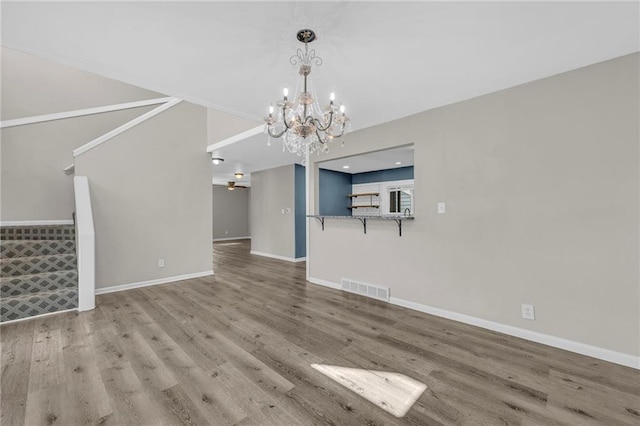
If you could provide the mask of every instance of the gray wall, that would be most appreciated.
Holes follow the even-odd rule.
[[[0,220],[5,221],[48,220],[70,220],[74,208],[72,176],[66,176],[61,169],[73,163],[73,150],[153,108],[146,107],[136,109],[7,128],[0,130],[1,170],[0,174],[1,186]],[[157,93],[151,92],[2,47],[1,99],[2,105],[2,120],[13,119],[159,97]]]
[[[341,216],[351,216],[351,211],[348,207],[350,203],[348,195],[352,193],[352,177],[349,173],[344,173],[331,170],[320,169],[318,177],[318,196],[319,198],[318,209],[319,214]]]
[[[262,123],[249,120],[224,112],[212,109],[208,109],[207,114],[208,140],[210,145],[235,135],[242,132],[256,127],[262,124]]]
[[[101,288],[208,271],[212,270],[212,201],[210,156],[206,152],[206,109],[183,102],[76,158],[76,174],[88,176],[90,186],[96,231],[96,287]],[[166,267],[158,268],[158,258],[165,258]]]
[[[57,63],[1,46],[2,60],[1,64],[2,70],[1,77],[2,89],[0,118],[6,120],[75,110],[161,97],[166,96],[151,91],[110,79],[85,71]]]
[[[46,220],[71,220],[74,209],[73,176],[68,176],[63,173],[63,169],[74,162],[72,151],[90,141],[144,113],[151,107],[130,110],[7,128],[0,130],[1,144],[1,187],[2,199],[0,217],[2,221]]]
[[[345,148],[318,158],[323,160],[415,142],[415,188],[417,216],[415,222],[403,223],[403,236],[399,237],[394,222],[369,222],[365,236],[359,223],[348,221],[327,221],[324,233],[316,221],[310,221],[310,277],[338,283],[341,277],[391,287],[391,296],[413,302],[632,355],[640,354],[639,269],[639,210],[638,53],[373,127],[348,135]],[[521,319],[520,303],[535,304],[536,321]],[[447,214],[435,214],[438,201],[447,202]],[[317,190],[312,197],[312,211],[317,211]],[[312,180],[317,181],[318,169],[315,164]]]
[[[294,172],[294,164],[273,169],[251,173],[251,209],[250,213],[251,231],[251,250],[272,255],[290,258],[295,258],[294,183],[295,179]],[[282,214],[282,209],[291,208],[291,213]]]
[[[245,237],[250,237],[249,226],[249,200],[250,188],[237,188],[233,191],[229,191],[226,186],[217,185],[213,185],[212,195],[213,205],[213,240],[221,239]]]

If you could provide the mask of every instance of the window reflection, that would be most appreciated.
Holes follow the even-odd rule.
[[[389,188],[389,213],[400,214],[413,214],[413,189],[405,187],[405,188],[396,187],[394,188]]]

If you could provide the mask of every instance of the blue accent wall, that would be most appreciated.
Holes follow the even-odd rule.
[[[381,170],[355,174],[351,175],[352,179],[351,184],[359,184],[390,181],[414,179],[414,167],[412,166],[398,168]]]
[[[352,188],[352,178],[350,174],[327,170],[323,169],[319,169],[319,214],[326,215],[351,216],[351,212],[347,207],[349,202],[347,195],[351,194]]]
[[[294,202],[295,214],[295,258],[306,257],[306,192],[305,171],[305,167],[296,164],[294,170],[295,177],[294,194],[295,198]]]

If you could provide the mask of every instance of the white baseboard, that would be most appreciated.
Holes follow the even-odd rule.
[[[417,303],[394,297],[390,297],[390,303],[396,305],[444,318],[490,330],[557,348],[636,369],[640,369],[640,357],[611,350],[590,345],[550,335],[524,329],[479,318]],[[341,290],[341,286],[335,283],[315,278],[309,278],[309,282],[331,288]]]
[[[311,283],[327,287],[334,289],[341,290],[341,286],[338,284],[328,281],[311,277],[310,277],[307,281]]]
[[[251,239],[251,237],[250,236],[246,236],[244,237],[239,237],[221,238],[214,238],[213,241],[214,242],[228,241],[239,240]]]
[[[256,255],[257,255],[285,261],[297,263],[298,262],[306,261],[306,257],[296,258],[287,257],[278,255],[271,254],[269,253],[259,252],[251,250],[249,254]]]
[[[173,282],[184,280],[209,276],[214,274],[213,270],[201,272],[169,277],[139,282],[107,287],[96,289],[95,294],[97,295],[128,290],[133,289],[151,286]]]
[[[1,221],[0,226],[6,227],[11,226],[37,226],[60,225],[72,225],[74,224],[73,220],[31,220],[27,221]]]
[[[389,303],[437,316],[495,331],[512,336],[558,348],[599,359],[637,369],[640,369],[640,357],[590,345],[554,336],[482,319],[413,302],[397,298],[391,297]]]

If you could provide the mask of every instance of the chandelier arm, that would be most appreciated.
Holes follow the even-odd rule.
[[[267,133],[272,137],[277,139],[284,135],[284,133],[288,130],[287,128],[283,129],[280,133],[277,134],[273,133],[271,126],[270,125],[267,129]]]
[[[334,134],[327,131],[328,132],[324,132],[331,138],[329,139],[334,139],[342,137],[345,133],[346,124],[344,123],[343,123],[340,128],[340,133],[338,134]]]
[[[314,119],[317,129],[324,132],[325,131],[329,129],[333,123],[333,112],[330,112],[329,123],[324,127],[320,125],[322,124],[319,119]]]
[[[319,142],[323,145],[325,145],[327,143],[326,136],[325,136],[324,140],[321,136],[318,129],[316,129],[316,136]]]
[[[347,123],[342,123],[341,127],[340,128],[340,133],[336,135],[331,135],[335,138],[338,138],[343,136],[345,132],[346,124]]]
[[[293,124],[289,123],[287,123],[286,115],[286,108],[284,105],[282,108],[282,114],[283,124],[285,125],[285,129],[282,134],[284,134],[284,131],[286,131],[292,128],[293,126]]]
[[[317,119],[310,115],[306,115],[303,123],[301,119],[301,122],[302,124],[307,125],[316,124],[317,126]]]

